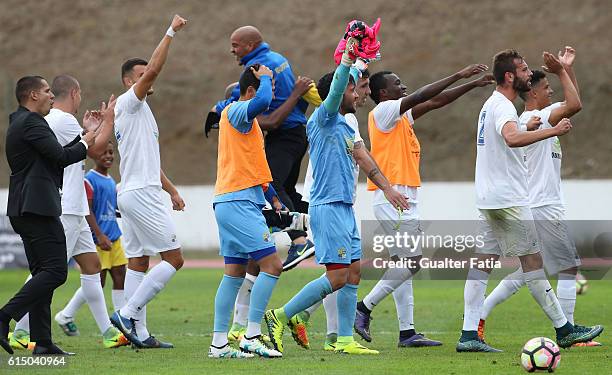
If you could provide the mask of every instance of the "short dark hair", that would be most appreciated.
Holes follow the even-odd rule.
[[[370,76],[370,80],[369,85],[371,91],[370,96],[377,105],[380,101],[380,90],[387,88],[386,76],[394,73],[390,71],[380,71]]]
[[[55,77],[51,85],[51,90],[56,98],[60,99],[65,97],[69,94],[72,89],[79,87],[78,81],[74,77],[64,74]]]
[[[325,100],[329,93],[335,72],[333,71],[326,74],[320,78],[317,84],[317,90],[321,99],[321,100]],[[353,76],[349,74],[349,84],[355,85],[355,82]]]
[[[250,85],[252,87],[256,90],[258,90],[260,84],[260,80],[256,77],[251,68],[257,71],[260,67],[260,63],[256,63],[246,67],[239,79],[240,95],[244,95]]]
[[[494,56],[493,61],[493,74],[495,78],[497,84],[500,85],[505,82],[505,73],[510,72],[516,75],[516,66],[514,62],[515,59],[519,59],[523,60],[523,58],[516,50],[512,49],[508,49],[499,52]]]
[[[361,71],[361,78],[365,79],[370,77],[370,73],[368,69],[366,68],[365,70]]]
[[[539,83],[542,79],[546,78],[546,73],[540,70],[533,70],[532,73],[531,82],[531,86],[533,87]],[[529,92],[521,91],[520,93],[519,91],[519,96],[525,101],[527,100]]]
[[[134,67],[140,65],[145,65],[143,66],[149,65],[147,61],[141,58],[131,58],[126,61],[122,64],[121,71],[121,78],[123,79],[127,74],[131,73]]]
[[[41,76],[35,75],[33,76],[25,76],[19,79],[16,85],[15,93],[17,101],[21,105],[29,98],[30,92],[40,90],[43,86],[43,82],[45,79]]]

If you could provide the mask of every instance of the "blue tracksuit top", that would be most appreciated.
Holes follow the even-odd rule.
[[[294,87],[295,78],[288,60],[280,54],[271,50],[268,44],[264,42],[259,46],[241,59],[240,64],[245,67],[257,63],[265,65],[273,71],[274,79],[274,97],[267,111],[262,114],[266,115],[270,114],[284,103],[290,95]],[[289,115],[281,125],[280,129],[290,129],[301,125],[305,125],[307,121],[304,113],[308,105],[306,101],[300,99]],[[235,86],[230,99],[219,101],[216,105],[216,111],[220,114],[225,107],[231,103],[238,100],[240,91],[239,86]]]

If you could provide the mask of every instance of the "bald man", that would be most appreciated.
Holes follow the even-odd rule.
[[[309,90],[312,80],[302,77],[295,78],[288,60],[280,54],[271,50],[269,45],[263,41],[262,35],[258,29],[252,26],[244,26],[235,30],[230,36],[231,52],[235,57],[239,65],[246,66],[258,63],[268,66],[273,72],[274,78],[274,97],[267,111],[257,117],[260,127],[267,132],[265,143],[266,155],[273,178],[273,185],[284,205],[288,207],[290,211],[299,211],[305,213],[308,206],[301,200],[301,196],[295,189],[299,173],[301,161],[307,149],[307,141],[305,128],[306,118],[304,114],[309,104],[300,97]],[[230,99],[220,101],[216,104],[215,111],[220,114],[225,107],[239,98],[239,85],[232,90]]]

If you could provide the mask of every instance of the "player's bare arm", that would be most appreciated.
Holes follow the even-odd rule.
[[[362,170],[366,173],[369,179],[382,191],[389,202],[395,207],[407,210],[409,207],[408,199],[403,195],[394,189],[384,174],[380,170],[378,165],[365,146],[362,140],[355,143],[353,150],[353,157]]]
[[[137,97],[142,100],[146,97],[147,93],[151,88],[157,77],[160,73],[167,58],[169,48],[174,34],[183,28],[186,24],[187,20],[175,14],[170,27],[153,53],[143,74],[134,85],[134,91]]]
[[[86,130],[96,132],[96,136],[94,145],[88,148],[87,153],[90,158],[97,158],[103,154],[113,133],[114,125],[114,119],[115,115],[114,110],[116,102],[116,97],[112,94],[108,101],[108,105],[103,101],[99,110],[89,112],[89,118],[86,114],[83,120],[83,125]]]
[[[517,123],[513,121],[510,121],[505,124],[502,129],[502,135],[506,143],[510,147],[523,147],[554,136],[561,136],[566,134],[571,130],[572,125],[569,119],[564,118],[555,126],[551,128],[536,130],[528,132],[529,131],[520,131]]]
[[[293,91],[289,97],[284,103],[271,113],[268,115],[260,115],[256,117],[262,130],[273,130],[279,128],[291,112],[300,99],[310,88],[313,82],[313,80],[307,77],[301,77],[301,76],[296,79]]]
[[[570,46],[566,46],[563,51],[558,51],[558,58],[561,63],[568,74],[575,88],[580,96],[579,88],[573,67],[576,55],[576,52],[574,48]]]
[[[112,243],[108,237],[103,233],[98,224],[93,211],[93,199],[88,199],[89,213],[86,217],[86,220],[90,228],[95,235],[98,242],[99,247],[103,250],[107,251],[111,249]]]
[[[179,211],[183,211],[185,207],[185,203],[183,199],[180,195],[174,184],[170,180],[160,168],[160,174],[161,178],[162,188],[165,191],[170,195],[172,204],[173,205],[173,209]]]
[[[400,107],[400,113],[404,113],[418,104],[422,103],[434,97],[439,94],[450,85],[458,81],[458,80],[468,78],[488,70],[487,66],[483,64],[472,64],[454,74],[436,82],[429,84],[418,89],[414,92],[403,98]]]
[[[543,69],[548,72],[558,76],[563,89],[565,100],[562,105],[552,110],[549,119],[549,123],[554,126],[563,118],[570,117],[581,110],[582,106],[578,93],[569,75],[560,61],[553,55],[547,52],[543,53],[544,64]]]
[[[477,79],[451,89],[445,90],[431,99],[423,103],[418,104],[412,108],[412,116],[415,120],[428,112],[442,107],[451,103],[463,95],[475,88],[487,86],[496,83],[492,74],[487,74]]]

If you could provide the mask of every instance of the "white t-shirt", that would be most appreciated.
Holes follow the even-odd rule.
[[[562,153],[559,139],[555,136],[524,147],[525,156],[528,170],[528,174],[529,198],[531,207],[538,207],[553,204],[563,205],[563,197],[561,187],[561,171]],[[555,103],[541,110],[524,111],[521,115],[519,121],[526,126],[527,123],[532,116],[540,116],[542,124],[539,129],[544,129],[553,127],[549,120],[552,110],[559,107],[563,103]]]
[[[61,200],[62,208],[62,214],[67,214],[85,216],[89,214],[89,209],[84,184],[84,173],[85,165],[84,161],[80,161],[64,168],[62,194]],[[53,107],[45,119],[54,133],[59,143],[63,146],[68,144],[81,134],[83,130],[75,117],[71,114]]]
[[[372,111],[377,128],[381,131],[387,133],[393,130],[397,122],[402,116],[407,118],[411,126],[414,126],[414,120],[412,114],[412,109],[410,109],[403,114],[400,113],[402,99],[395,100],[388,100],[378,103]],[[411,205],[418,204],[418,187],[399,185],[393,185],[393,188],[408,198]],[[374,192],[373,206],[389,203],[386,198],[383,191],[377,188]]]
[[[314,180],[313,177],[312,165],[310,161],[309,161],[305,178],[304,187],[302,197],[303,202],[309,202],[311,189]],[[355,134],[354,139],[354,143],[363,142],[362,138],[359,131],[358,121],[356,117],[353,113],[349,113],[344,116],[347,123],[354,130]],[[359,167],[353,158],[355,187],[353,195],[353,204],[356,199],[357,190],[356,188],[358,180],[359,172]]]
[[[159,133],[155,119],[145,99],[139,100],[132,87],[118,98],[115,108],[115,135],[117,140],[120,157],[120,166],[121,184],[118,190],[118,196],[126,191],[143,188],[149,186],[161,186],[159,145],[158,141]]]
[[[507,122],[516,122],[519,126],[519,119],[515,108],[511,101],[498,91],[494,91],[490,98],[485,102],[480,112],[477,125],[477,151],[475,175],[476,199],[476,206],[480,209],[495,209],[529,205],[527,182],[527,169],[524,159],[524,151],[520,147],[512,148],[507,145],[502,135],[502,129]]]

